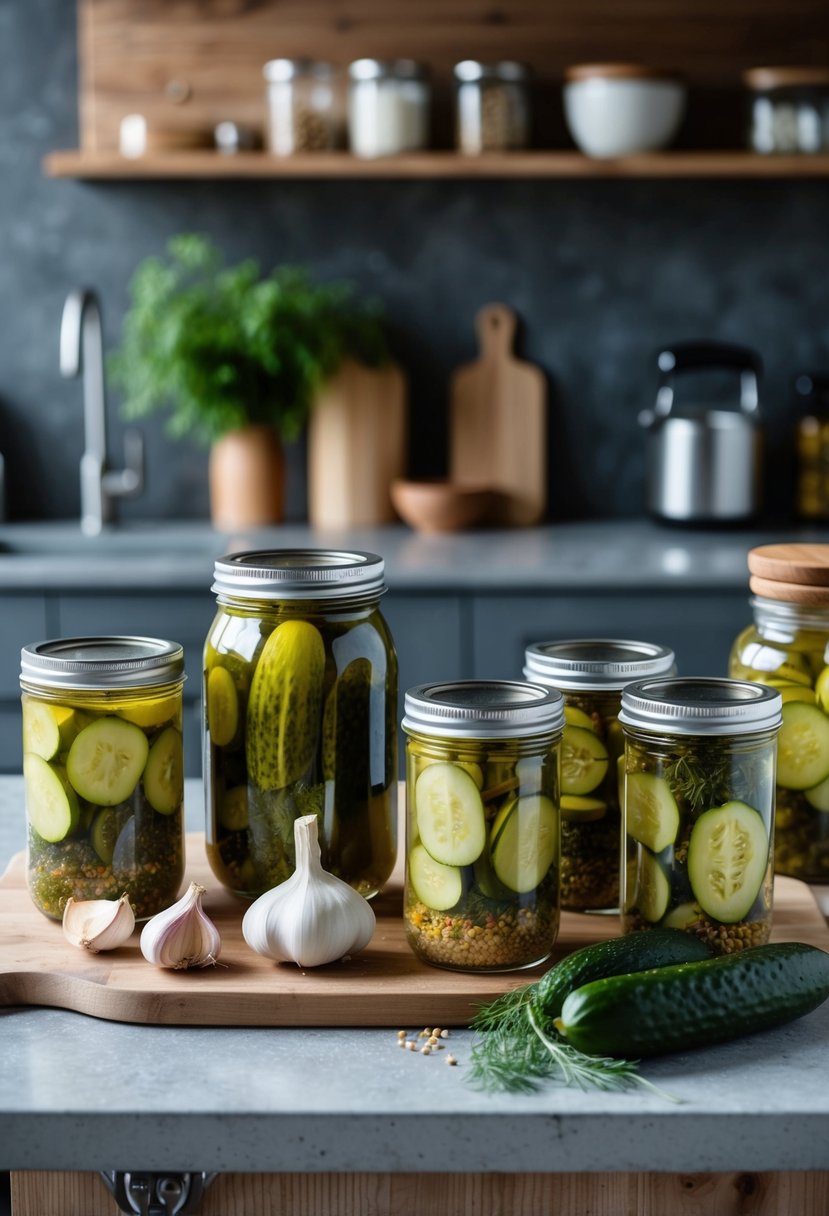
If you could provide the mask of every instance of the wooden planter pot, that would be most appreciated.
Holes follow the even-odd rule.
[[[276,432],[268,426],[251,426],[227,434],[213,444],[209,462],[209,487],[212,525],[219,531],[229,531],[281,523],[284,512],[285,467],[282,444]]]

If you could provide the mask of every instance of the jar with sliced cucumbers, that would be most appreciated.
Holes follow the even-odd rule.
[[[578,912],[601,912],[618,911],[621,840],[620,773],[624,749],[623,732],[618,720],[622,688],[632,680],[669,674],[675,670],[674,653],[667,647],[638,641],[603,639],[581,639],[535,643],[525,650],[524,678],[561,690],[565,699],[565,723],[561,754],[561,907]]]
[[[719,955],[766,943],[771,932],[773,875],[772,856],[776,741],[781,722],[782,699],[778,691],[756,683],[724,678],[688,678],[637,681],[624,688],[620,718],[625,734],[623,806],[625,857],[622,873],[622,923],[625,932],[661,927],[685,930],[701,938]]]
[[[379,892],[395,866],[397,831],[397,661],[391,635],[378,605],[385,588],[383,559],[373,554],[347,550],[248,550],[216,561],[214,588],[219,603],[204,651],[204,760],[207,852],[212,871],[231,892],[251,900],[288,878],[295,871],[294,822],[300,815],[317,814],[323,865],[369,899]]]
[[[560,834],[559,803],[560,742],[564,723],[562,694],[528,683],[480,680],[421,685],[409,690],[405,696],[407,840],[404,916],[408,942],[419,959],[444,968],[474,972],[501,972],[530,967],[549,958],[558,932],[560,899],[559,866]]]
[[[28,830],[27,885],[34,903],[45,915],[59,920],[69,897],[82,901],[128,897],[138,921],[154,915],[175,901],[184,873],[182,709],[184,661],[180,644],[153,638],[114,636],[50,640],[23,647],[21,660],[23,769]]]
[[[778,690],[783,700],[783,721],[778,741],[776,814],[774,854],[776,871],[808,882],[829,883],[829,544],[795,543],[760,546],[748,552],[754,621],[735,640],[729,660],[729,675],[763,683]]]

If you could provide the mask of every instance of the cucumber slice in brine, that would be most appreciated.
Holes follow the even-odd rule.
[[[756,899],[764,880],[769,865],[769,839],[763,819],[755,809],[740,801],[732,801],[703,813],[695,823],[690,836],[687,862],[689,878],[694,897],[706,914],[723,923],[736,923],[746,916]]]
[[[23,702],[22,712],[23,734],[23,753],[33,753],[46,760],[52,760],[66,745],[66,741],[71,732],[71,723],[74,717],[74,711],[66,706],[52,705],[26,697]]]
[[[607,804],[604,800],[594,797],[574,795],[561,795],[560,802],[562,819],[569,822],[584,823],[599,820],[607,814]]]
[[[31,826],[44,841],[55,843],[61,841],[75,829],[79,823],[80,813],[78,800],[62,769],[57,768],[35,753],[27,753],[23,759],[23,769],[27,814]]]
[[[472,777],[463,769],[452,763],[442,762],[427,766],[416,780],[414,795],[416,819],[422,843],[435,860],[449,866],[462,866],[472,864],[483,852],[486,841],[486,821],[481,795]]]
[[[491,853],[493,869],[498,879],[513,892],[524,893],[535,890],[544,878],[559,850],[559,818],[553,802],[543,794],[517,798],[499,833],[493,840]]]
[[[429,908],[440,911],[448,910],[458,903],[462,894],[462,882],[460,870],[456,867],[447,865],[435,860],[420,843],[411,849],[408,860],[409,870],[409,878],[416,898]]]
[[[628,835],[657,854],[675,841],[680,823],[679,808],[666,780],[651,773],[635,772],[627,774],[625,784],[625,824]]]
[[[666,913],[670,900],[671,890],[669,878],[658,860],[643,846],[639,851],[634,902],[643,918],[651,924],[659,922]]]
[[[600,738],[591,730],[576,725],[565,725],[561,748],[561,793],[577,795],[586,795],[600,785],[606,774],[608,766],[608,752]]]
[[[148,757],[149,747],[146,737],[138,727],[119,718],[107,716],[97,719],[78,734],[71,747],[67,759],[67,775],[75,791],[88,801],[100,806],[113,806],[124,801],[131,795],[138,783]]]
[[[565,705],[564,710],[565,720],[566,724],[590,730],[595,733],[593,720],[590,715],[577,706]]]
[[[782,706],[782,725],[778,736],[777,755],[777,783],[784,788],[799,790],[811,789],[822,783],[829,775],[829,719],[818,706],[799,701],[789,701]]]
[[[829,778],[827,778],[815,787],[804,791],[804,795],[808,803],[814,808],[822,812],[829,812]]]
[[[175,728],[171,726],[162,731],[151,746],[144,771],[144,792],[147,800],[154,810],[165,815],[172,814],[181,804],[183,797],[183,750],[181,733]]]

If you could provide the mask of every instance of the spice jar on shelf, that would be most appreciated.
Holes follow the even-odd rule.
[[[783,701],[777,758],[774,854],[776,871],[808,882],[829,882],[829,544],[794,543],[759,546],[747,554],[754,621],[734,641],[729,662],[729,675],[762,683],[779,691]]]
[[[424,66],[412,60],[383,61],[365,58],[354,61],[349,68],[349,93],[348,116],[349,142],[351,150],[358,157],[373,158],[425,149],[429,142],[431,90],[428,72]]]
[[[622,924],[625,932],[661,927],[684,930],[708,942],[717,953],[732,953],[769,940],[772,916],[772,854],[776,739],[780,728],[782,699],[778,690],[753,682],[731,679],[670,677],[634,682],[623,690],[620,718],[625,734],[625,768],[623,805],[625,860],[622,871]]]
[[[622,843],[620,793],[624,748],[623,732],[618,720],[623,687],[635,680],[674,673],[674,651],[655,644],[627,640],[581,639],[532,644],[525,651],[524,677],[530,681],[559,689],[565,697],[565,723],[561,754],[561,907],[580,912],[618,910],[620,861]]]
[[[465,59],[454,67],[456,86],[456,144],[462,154],[473,155],[491,151],[505,151],[525,148],[529,145],[531,112],[529,89],[530,73],[524,64],[508,61],[489,64]]]
[[[506,681],[472,680],[418,686],[406,692],[403,728],[408,737],[406,766],[407,848],[404,914],[408,943],[420,960],[450,969],[477,972],[508,971],[532,966],[549,958],[557,936],[559,920],[559,750],[564,718],[562,694],[539,685]]]
[[[829,67],[756,67],[744,73],[743,81],[750,92],[750,109],[748,141],[753,151],[763,154],[814,154],[829,150]]]
[[[823,520],[829,519],[829,374],[802,373],[795,378],[794,391],[798,412],[795,435],[796,461],[796,513],[803,519]]]
[[[336,146],[338,131],[334,68],[330,64],[313,60],[278,58],[265,63],[263,72],[267,85],[268,137],[267,145],[270,152],[279,156],[290,156],[298,153],[331,150]]]

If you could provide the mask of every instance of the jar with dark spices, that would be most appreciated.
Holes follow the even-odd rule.
[[[250,900],[285,880],[295,871],[294,822],[299,816],[317,814],[323,865],[369,899],[380,890],[392,871],[396,854],[397,816],[397,661],[391,635],[378,605],[385,589],[383,559],[357,550],[287,550],[240,551],[215,562],[216,615],[207,638],[204,657],[206,840],[209,863],[219,880],[237,895]]]
[[[769,544],[752,549],[748,555],[754,620],[736,638],[729,659],[729,674],[776,688],[782,698],[782,723],[777,748],[775,866],[777,872],[809,882],[829,882],[829,545],[816,543]]]
[[[184,873],[182,724],[183,650],[176,642],[143,637],[103,636],[44,641],[23,647],[21,661],[23,767],[28,828],[27,883],[34,903],[45,915],[60,920],[67,900],[117,899],[127,893],[137,920],[147,919],[170,905],[176,898]]]
[[[625,733],[623,812],[625,859],[622,871],[622,924],[625,932],[662,927],[687,931],[707,942],[717,954],[733,953],[769,941],[772,918],[775,746],[781,721],[782,698],[777,690],[752,682],[721,678],[668,678],[633,682],[623,690],[620,717]]]
[[[794,390],[798,413],[795,434],[796,458],[796,512],[802,519],[819,520],[829,519],[829,373],[804,373],[795,377]]]
[[[263,72],[267,84],[268,150],[277,156],[289,156],[299,153],[330,150],[336,146],[338,131],[334,68],[330,64],[313,60],[279,58],[265,64]]]
[[[550,957],[559,925],[559,748],[564,720],[562,694],[538,685],[506,681],[471,680],[416,686],[405,696],[407,841],[404,917],[409,945],[419,958],[434,965],[462,971],[493,972],[528,968]]]
[[[524,674],[526,679],[559,689],[565,697],[565,719],[561,763],[561,907],[578,912],[618,910],[620,862],[622,842],[620,792],[624,749],[623,732],[618,720],[623,687],[634,680],[668,674],[675,670],[673,650],[655,644],[615,639],[582,639],[536,643],[526,648]]]
[[[467,155],[478,155],[486,152],[524,149],[529,145],[531,114],[529,69],[521,63],[507,61],[490,64],[465,59],[454,67],[456,86],[456,143],[460,152]]]
[[[816,154],[829,150],[829,68],[822,66],[756,67],[744,73],[743,80],[750,93],[750,113],[748,141],[752,151],[762,154]]]

